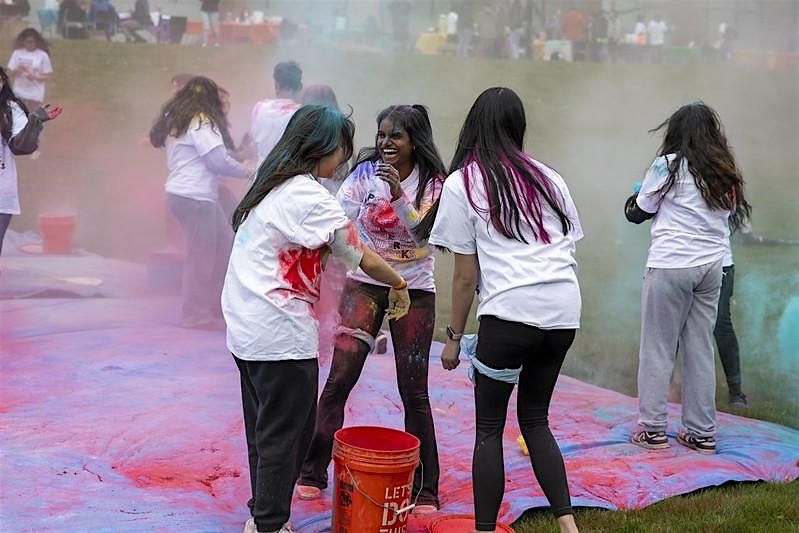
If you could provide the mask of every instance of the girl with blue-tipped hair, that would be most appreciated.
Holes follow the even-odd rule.
[[[332,254],[351,271],[358,269],[389,287],[387,301],[389,318],[398,319],[406,314],[411,304],[405,280],[380,257],[361,244],[356,229],[334,197],[319,182],[331,177],[352,152],[353,122],[331,107],[310,105],[300,108],[289,121],[287,129],[259,169],[256,180],[237,208],[232,221],[236,234],[222,294],[222,306],[227,328],[227,345],[240,372],[242,396],[252,495],[248,504],[252,516],[244,530],[248,532],[291,532],[289,521],[292,493],[315,428],[318,381],[318,321],[313,307],[320,295],[320,280],[327,255]]]

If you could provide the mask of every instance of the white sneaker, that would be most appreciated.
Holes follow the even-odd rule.
[[[253,518],[249,518],[245,523],[243,533],[257,533],[257,527],[255,523]]]

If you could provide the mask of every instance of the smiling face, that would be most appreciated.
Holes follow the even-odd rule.
[[[395,124],[393,120],[389,117],[381,121],[376,136],[376,148],[383,161],[395,167],[399,167],[412,162],[412,156],[413,146],[410,138],[406,130]]]

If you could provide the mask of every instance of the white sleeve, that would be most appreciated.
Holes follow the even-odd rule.
[[[561,189],[564,212],[571,222],[572,224],[572,234],[574,242],[581,240],[584,236],[576,206],[574,203],[567,186],[564,184]]]
[[[22,109],[17,103],[12,101],[10,105],[12,112],[12,138],[18,134],[27,126],[28,120],[27,116]]]
[[[668,159],[664,156],[659,156],[654,161],[647,171],[640,190],[637,197],[636,202],[639,208],[647,213],[653,214],[657,212],[664,195],[658,191],[665,183],[669,176]]]
[[[204,156],[218,146],[224,146],[224,142],[220,132],[208,121],[204,121],[200,123],[194,121],[189,127],[187,133],[200,156]]]
[[[346,227],[350,222],[337,202],[327,191],[322,190],[324,195],[315,196],[310,200],[315,202],[308,211],[300,215],[298,223],[293,225],[293,233],[288,235],[289,241],[309,249],[316,249],[330,244],[333,240],[336,230]],[[298,201],[294,208],[303,209],[303,205],[308,206],[307,202]]]
[[[469,216],[470,206],[463,187],[461,173],[457,172],[452,174],[445,182],[439,201],[439,207],[429,240],[429,244],[446,248],[455,253],[466,255],[473,255],[477,253],[475,228]]]

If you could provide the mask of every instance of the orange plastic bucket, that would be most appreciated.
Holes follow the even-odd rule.
[[[442,517],[436,519],[429,525],[429,533],[464,533],[474,531],[474,516],[468,515],[451,515]],[[496,523],[496,531],[501,532],[514,533],[514,530],[510,527],[500,523]]]
[[[352,427],[339,430],[334,435],[333,455],[335,479],[333,510],[333,531],[338,533],[405,533],[410,507],[414,502],[412,491],[414,472],[419,462],[419,441],[415,436],[399,430],[379,427]]]
[[[76,213],[63,212],[65,213],[48,213],[40,214],[38,218],[39,229],[42,237],[42,244],[44,253],[49,254],[70,254],[72,249],[72,239],[76,224]]]

